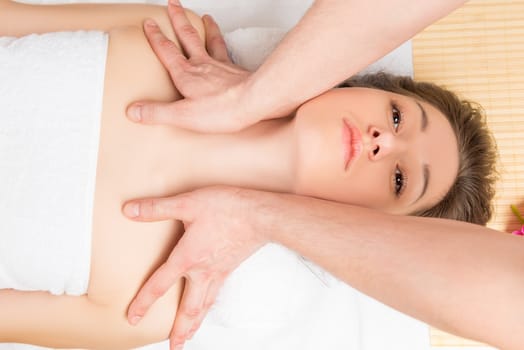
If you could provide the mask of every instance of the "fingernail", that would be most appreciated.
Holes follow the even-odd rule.
[[[215,22],[213,18],[209,15],[204,16],[206,17],[205,20],[206,21],[208,25],[213,25]]]
[[[124,206],[123,211],[124,215],[125,215],[130,218],[134,218],[139,216],[140,212],[139,204],[135,203],[128,203]],[[140,316],[134,316],[134,318],[138,317]]]
[[[128,113],[127,113],[130,119],[135,122],[140,122],[141,120],[141,112],[142,106],[140,105],[134,105],[130,107]]]
[[[141,317],[139,316],[133,316],[130,320],[131,325],[135,325],[138,324],[138,323],[141,319]]]
[[[150,28],[154,28],[158,26],[157,25],[156,22],[151,19],[147,19],[144,21],[144,25],[150,27]]]
[[[172,5],[179,5],[179,1],[175,0],[169,0],[169,3]]]
[[[183,344],[176,344],[174,348],[174,350],[182,350],[183,348]]]

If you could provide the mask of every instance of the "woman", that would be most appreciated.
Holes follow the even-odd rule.
[[[360,205],[402,215],[421,213],[485,222],[490,212],[473,206],[463,212],[455,213],[461,195],[474,205],[477,194],[492,197],[490,177],[493,159],[489,136],[476,110],[460,103],[460,114],[447,115],[429,85],[416,86],[393,78],[389,91],[365,88],[339,89],[331,91],[302,105],[291,118],[264,122],[238,134],[206,136],[176,129],[153,127],[146,130],[125,120],[125,106],[139,98],[170,101],[180,97],[149,47],[139,26],[145,17],[154,17],[168,31],[170,26],[162,8],[145,6],[64,6],[34,7],[4,1],[0,3],[0,36],[15,36],[52,31],[91,28],[108,32],[107,58],[105,54],[106,37],[99,33],[56,34],[25,38],[31,45],[41,43],[34,55],[50,55],[61,64],[49,75],[61,77],[70,68],[79,71],[69,86],[58,80],[54,87],[60,97],[67,93],[71,100],[87,95],[87,102],[80,104],[87,115],[76,115],[79,105],[58,106],[48,97],[51,93],[41,88],[27,95],[43,110],[21,110],[10,100],[13,124],[5,139],[14,140],[2,158],[24,147],[29,139],[18,125],[18,116],[44,118],[45,123],[34,130],[35,152],[48,152],[49,157],[31,171],[9,178],[14,188],[2,220],[12,224],[7,231],[22,236],[17,245],[2,244],[18,255],[25,250],[29,257],[41,253],[38,269],[18,270],[21,261],[2,263],[16,266],[6,270],[7,279],[25,273],[32,277],[68,267],[68,259],[49,264],[56,254],[74,247],[70,263],[77,268],[63,272],[66,282],[58,286],[30,278],[5,284],[0,291],[0,341],[33,343],[52,347],[127,348],[167,338],[180,295],[180,283],[158,301],[138,326],[130,327],[125,317],[128,304],[145,279],[167,256],[182,231],[182,224],[169,222],[142,225],[127,221],[120,212],[123,200],[134,197],[168,195],[212,184],[228,184],[274,191],[291,192]],[[58,198],[54,202],[31,200],[32,191],[20,200],[28,175],[36,175],[34,190],[48,191]],[[23,70],[13,71],[19,84],[8,87],[14,99],[40,79],[24,80]],[[59,151],[76,162],[72,168],[49,166]],[[70,217],[79,219],[60,226],[53,219],[53,213],[70,207]],[[4,173],[14,175],[30,152],[23,149]],[[482,180],[480,185],[472,180],[465,192],[456,179],[471,178],[470,170]],[[25,50],[24,41],[9,41],[8,48]],[[81,153],[70,155],[69,142],[78,141]],[[190,15],[194,26],[204,35],[197,16]],[[487,156],[481,154],[465,141],[481,145]],[[76,240],[70,246],[59,246],[63,239],[72,237]],[[37,249],[36,237],[44,237],[45,249]],[[29,75],[48,74],[47,69],[34,69]],[[39,231],[19,229],[36,223]],[[52,296],[47,292],[72,294],[67,296]],[[68,171],[77,178],[68,183]],[[84,159],[95,159],[96,168]],[[71,198],[67,196],[78,189],[82,189]],[[460,127],[448,121],[456,118]],[[104,69],[90,68],[101,63]],[[43,101],[35,101],[43,92]],[[43,141],[35,142],[45,132]],[[8,256],[7,248],[1,254]]]

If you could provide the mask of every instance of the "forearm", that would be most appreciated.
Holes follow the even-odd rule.
[[[107,319],[104,309],[89,302],[87,297],[55,296],[42,292],[25,292],[8,289],[0,289],[0,304],[2,312],[0,314],[0,342],[12,342],[25,343],[51,347],[70,347],[89,346],[94,347],[96,340],[93,338],[104,337],[96,332],[104,328],[97,326],[97,321]],[[97,337],[92,335],[97,333]]]
[[[129,349],[165,339],[166,332],[161,339],[158,335],[158,325],[152,322],[147,325],[141,325],[137,327],[130,327],[122,317],[123,311],[109,304],[101,304],[93,302],[86,296],[69,296],[65,295],[57,296],[42,292],[25,292],[8,289],[0,289],[0,343],[8,342],[32,344],[40,346],[56,348],[109,349]],[[164,321],[160,327],[166,330],[169,324]],[[171,317],[165,319],[170,321]]]
[[[263,221],[259,222],[271,239],[288,247],[310,259],[361,291],[393,307],[435,326],[459,335],[483,341],[505,349],[523,349],[524,337],[519,330],[524,318],[524,240],[479,226],[444,220],[410,217],[392,216],[357,207],[350,207],[322,201],[290,196],[262,195],[262,205]]]
[[[370,1],[352,0],[317,0],[296,27],[291,31],[246,84],[246,95],[251,113],[266,117],[284,116],[301,103],[329,89],[357,72],[410,38],[425,27],[463,4],[466,0],[435,0],[429,1],[407,0],[376,0]]]
[[[0,36],[21,36],[33,33],[38,33],[60,31],[87,30],[95,30],[108,31],[114,28],[128,26],[141,26],[144,19],[151,18],[156,20],[169,37],[174,36],[165,7],[151,5],[129,4],[83,4],[61,5],[32,5],[0,0]]]

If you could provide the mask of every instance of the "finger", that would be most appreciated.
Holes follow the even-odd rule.
[[[207,292],[209,288],[209,284],[205,282],[197,282],[189,280],[186,280],[184,291],[176,316],[173,328],[170,337],[170,341],[174,344],[175,348],[186,341],[190,330],[191,330],[196,320],[200,319],[200,318],[206,298]]]
[[[126,115],[130,120],[144,124],[175,124],[178,118],[174,118],[174,116],[178,116],[179,104],[183,104],[184,100],[180,100],[173,103],[149,102],[139,102],[131,104],[126,111]]]
[[[196,332],[200,327],[210,308],[214,304],[219,291],[223,284],[223,280],[218,281],[214,280],[210,285],[208,289],[205,301],[203,305],[202,311],[198,317],[195,320],[187,336],[188,340],[192,338]]]
[[[173,197],[161,198],[152,198],[133,200],[125,203],[122,210],[125,216],[134,220],[147,222],[169,220],[193,221],[196,208],[193,208],[195,202],[190,199],[189,193],[185,194],[181,194]]]
[[[150,19],[144,20],[144,32],[149,42],[151,47],[161,62],[169,72],[173,80],[176,81],[177,72],[183,72],[185,69],[187,64],[187,60],[179,47],[165,36],[156,23]]]
[[[206,14],[203,18],[206,34],[206,49],[210,56],[219,61],[226,63],[232,63],[229,57],[224,39],[220,30],[218,26],[212,17]]]
[[[181,277],[182,273],[179,266],[183,266],[174,259],[176,255],[176,248],[174,249],[168,261],[159,267],[154,273],[146,282],[142,287],[128,308],[128,320],[132,325],[136,325],[145,314],[154,302],[159,298],[164,295],[167,290]]]
[[[240,130],[243,126],[236,120],[225,121],[223,124],[219,125],[210,122],[209,112],[200,108],[204,102],[196,103],[189,99],[183,99],[171,103],[149,102],[139,102],[131,104],[127,110],[127,117],[132,121],[144,124],[162,124],[175,126],[190,130],[204,132],[212,132],[233,131]]]
[[[201,56],[207,55],[204,44],[201,39],[198,33],[189,20],[184,9],[178,0],[170,0],[168,6],[168,13],[175,33],[183,49],[188,57]]]
[[[170,340],[169,349],[172,350],[183,350],[184,345],[185,341],[181,341],[177,343],[175,343],[171,338]]]

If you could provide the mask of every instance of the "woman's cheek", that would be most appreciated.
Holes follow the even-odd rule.
[[[344,201],[349,204],[353,204],[370,208],[383,210],[389,207],[389,201],[391,196],[389,196],[389,184],[387,174],[383,171],[379,171],[379,169],[370,169],[354,168],[345,180],[344,189],[345,187],[347,195]]]

